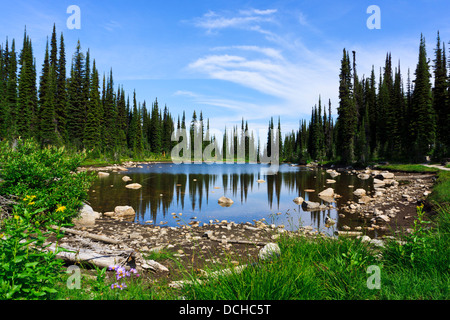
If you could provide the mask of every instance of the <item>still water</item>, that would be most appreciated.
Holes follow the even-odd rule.
[[[273,175],[267,174],[268,164],[187,164],[157,163],[155,164],[142,164],[140,168],[131,168],[124,172],[111,173],[108,177],[98,178],[93,184],[89,192],[89,202],[95,211],[102,212],[114,211],[115,206],[131,205],[136,211],[135,223],[152,223],[156,225],[175,226],[188,223],[193,220],[205,223],[215,219],[233,221],[237,223],[251,222],[265,218],[268,224],[284,225],[287,230],[295,230],[300,226],[311,226],[316,230],[330,234],[346,225],[356,226],[358,221],[353,221],[348,217],[340,218],[335,208],[349,200],[356,200],[352,192],[357,188],[363,188],[370,192],[372,185],[372,179],[362,180],[353,175],[343,173],[335,178],[336,183],[328,184],[326,180],[332,177],[322,169],[281,164],[277,173]],[[317,194],[330,186],[342,197],[335,200],[332,204],[334,208],[321,211],[305,211],[302,207],[292,200],[299,196],[306,200],[323,203]],[[222,195],[235,201],[230,207],[222,207],[217,201]],[[332,228],[324,227],[324,219],[328,215],[337,222]],[[124,186],[130,183],[138,183],[143,186],[139,189],[129,189]],[[182,213],[182,223],[173,218],[172,213]],[[131,182],[122,181],[124,175],[131,177]]]

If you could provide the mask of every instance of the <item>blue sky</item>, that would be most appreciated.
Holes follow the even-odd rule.
[[[202,110],[204,117],[210,119],[212,127],[219,130],[237,123],[244,117],[254,129],[265,130],[271,116],[281,118],[283,132],[298,128],[299,119],[310,117],[311,108],[317,103],[320,94],[324,103],[331,99],[334,115],[338,104],[338,77],[343,48],[356,51],[358,76],[369,75],[373,64],[378,74],[387,52],[391,52],[394,66],[400,61],[405,80],[408,67],[413,75],[417,61],[420,33],[425,35],[429,58],[433,59],[437,29],[446,44],[450,39],[450,26],[448,15],[450,4],[447,0],[395,1],[366,0],[354,1],[238,1],[230,0],[152,1],[82,1],[78,0],[64,1],[19,1],[2,1],[0,16],[0,41],[15,38],[17,52],[21,49],[25,24],[31,38],[39,72],[42,64],[46,41],[55,22],[58,34],[64,32],[67,58],[69,62],[79,38],[83,51],[89,50],[101,73],[113,70],[115,85],[122,85],[130,96],[135,89],[139,100],[151,104],[157,96],[160,106],[167,105],[174,116],[180,114],[185,110],[188,122],[194,110]],[[78,5],[81,11],[81,28],[70,30],[65,23],[70,16],[66,11],[70,5]],[[368,29],[366,23],[370,16],[366,9],[371,5],[377,5],[381,11],[381,29]]]

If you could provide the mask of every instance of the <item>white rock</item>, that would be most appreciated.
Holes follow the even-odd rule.
[[[370,176],[369,174],[361,173],[357,175],[357,177],[362,180],[365,180],[369,178]]]
[[[259,251],[258,256],[261,261],[265,261],[270,260],[273,258],[281,255],[281,251],[277,243],[269,243],[266,245]]]
[[[362,196],[366,195],[366,191],[363,189],[358,189],[356,190],[352,193],[356,196]]]
[[[293,200],[296,204],[301,205],[303,203],[304,199],[302,197],[298,197]]]
[[[134,217],[135,215],[135,210],[130,206],[116,206],[114,212],[114,216],[117,217]]]
[[[377,175],[376,174],[376,178],[381,179],[392,179],[394,178],[394,174],[390,172],[382,172]]]
[[[306,207],[306,210],[319,210],[320,204],[321,203],[309,201],[304,201],[303,204],[302,204],[305,209]]]
[[[126,188],[133,189],[138,189],[142,187],[143,186],[138,183],[134,183],[126,185]]]
[[[105,177],[109,176],[109,173],[105,172],[98,172],[98,177]]]
[[[222,197],[218,199],[218,203],[220,204],[227,205],[225,206],[233,204],[234,202],[233,200],[224,196],[222,196]]]
[[[72,220],[78,226],[92,226],[95,224],[95,220],[99,218],[100,218],[101,214],[97,212],[94,211],[92,207],[86,204],[84,204],[82,208],[81,208],[79,212],[79,216]]]
[[[132,181],[132,180],[129,176],[125,176],[121,178],[123,179],[122,180],[125,182]]]
[[[321,197],[332,197],[334,196],[334,192],[333,188],[329,188],[324,190],[318,194],[320,198]]]

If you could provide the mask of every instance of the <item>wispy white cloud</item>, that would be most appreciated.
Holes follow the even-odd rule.
[[[103,28],[111,32],[116,30],[117,28],[121,28],[122,26],[119,22],[112,20],[111,20],[103,24]]]
[[[235,112],[231,116],[238,120],[243,116],[247,119],[263,120],[271,117],[280,115],[287,119],[284,123],[289,123],[287,130],[298,127],[298,120],[309,114],[312,106],[316,104],[320,94],[324,104],[331,98],[334,108],[337,104],[337,88],[339,69],[339,56],[333,56],[326,52],[319,52],[310,48],[300,39],[300,35],[294,33],[289,29],[283,28],[282,14],[275,10],[265,10],[251,9],[238,11],[234,16],[230,14],[226,16],[213,12],[209,12],[197,20],[196,26],[210,31],[214,28],[238,28],[257,32],[264,36],[252,39],[254,44],[243,45],[239,44],[213,47],[209,54],[199,57],[189,64],[187,69],[196,74],[201,74],[208,78],[231,82],[254,91],[256,95],[250,92],[247,94],[254,99],[246,102],[218,97],[196,98],[196,102],[227,109]],[[297,23],[308,28],[314,28],[305,15],[299,14]]]
[[[273,22],[274,20],[273,15],[278,11],[275,9],[268,9],[264,10],[254,9],[249,10],[240,10],[237,14],[223,13],[218,13],[213,11],[209,11],[202,16],[190,21],[197,27],[206,29],[208,33],[212,33],[214,31],[226,28],[237,28],[257,31],[261,32],[262,30],[260,26],[261,23]]]

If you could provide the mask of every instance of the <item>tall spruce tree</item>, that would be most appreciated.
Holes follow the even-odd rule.
[[[419,50],[419,56],[415,74],[414,89],[411,100],[411,114],[410,133],[412,140],[412,151],[411,153],[413,161],[423,161],[425,155],[430,155],[434,147],[435,142],[436,124],[435,114],[432,103],[432,95],[430,77],[431,77],[429,64],[426,51],[425,38],[421,35]]]
[[[84,128],[86,116],[84,88],[85,82],[85,57],[81,50],[80,40],[78,41],[75,53],[73,55],[71,68],[70,79],[68,79],[68,94],[67,117],[67,131],[69,142],[74,146],[81,148],[84,136]]]
[[[15,48],[15,41],[13,38],[11,48],[7,55],[7,65],[8,73],[6,87],[6,111],[7,115],[6,120],[6,126],[7,136],[12,137],[17,137],[17,118],[20,116],[17,109],[18,95],[17,65],[17,58]]]
[[[63,34],[61,33],[60,41],[59,58],[57,62],[57,75],[56,86],[55,109],[55,114],[56,126],[59,137],[62,143],[67,143],[67,131],[66,127],[67,119],[67,114],[68,96],[67,89],[66,68],[65,47]]]
[[[339,93],[338,121],[337,124],[338,154],[342,162],[348,164],[354,162],[354,141],[357,125],[357,115],[354,102],[352,95],[352,81],[350,61],[348,53],[344,48],[343,53],[343,57],[341,61]]]
[[[37,124],[37,118],[36,114],[38,105],[37,104],[36,72],[34,61],[31,41],[25,30],[24,35],[23,47],[19,59],[20,68],[18,86],[18,114],[20,115],[17,119],[17,126],[18,134],[23,137],[29,138],[34,135]]]
[[[448,87],[447,64],[445,53],[445,44],[441,49],[441,42],[439,32],[437,34],[437,43],[435,51],[434,70],[433,106],[437,117],[436,138],[436,146],[435,155],[438,159],[443,157],[450,152],[449,138],[450,134],[449,113],[450,115],[449,104]]]
[[[87,105],[87,114],[84,134],[84,138],[83,143],[86,148],[91,149],[97,149],[101,147],[101,120],[102,112],[101,105],[99,76],[95,60],[93,62],[92,72],[89,83],[90,87],[89,94],[89,102]]]

